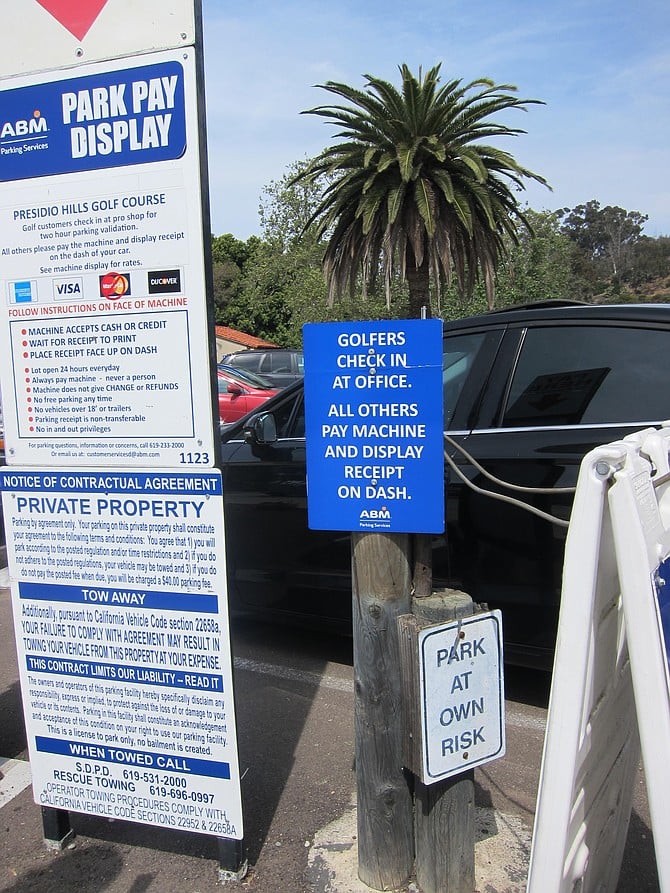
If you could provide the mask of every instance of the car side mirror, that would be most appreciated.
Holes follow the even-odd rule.
[[[242,387],[237,383],[231,382],[228,386],[227,390],[229,394],[235,396],[239,396],[244,393]]]
[[[277,441],[277,433],[275,417],[272,413],[262,413],[252,418],[249,425],[244,427],[243,436],[246,443],[253,444],[270,444]]]

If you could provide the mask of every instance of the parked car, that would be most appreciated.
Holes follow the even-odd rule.
[[[566,305],[532,305],[446,323],[443,340],[445,449],[466,479],[487,490],[507,492],[484,476],[460,450],[464,450],[483,468],[504,482],[551,491],[513,495],[558,518],[569,519],[572,495],[551,490],[575,486],[581,459],[590,449],[670,418],[670,305]],[[351,624],[350,533],[308,530],[303,383],[296,383],[222,435],[229,596],[232,609],[264,616],[330,624],[346,630]],[[517,664],[548,668],[551,664],[560,596],[565,528],[468,488],[445,464],[446,531],[432,540],[434,585],[464,589],[474,600],[502,610],[506,659]],[[264,442],[263,432],[273,427],[256,423],[267,412],[273,415],[277,436]]]
[[[277,348],[249,349],[229,354],[222,358],[221,362],[240,370],[246,370],[261,375],[278,388],[283,388],[294,382],[302,379],[304,374],[304,353],[299,350],[288,350]]]
[[[255,409],[278,393],[278,389],[273,387],[267,380],[243,370],[237,370],[219,365],[218,370],[218,397],[219,411],[221,422],[228,423],[236,421]]]

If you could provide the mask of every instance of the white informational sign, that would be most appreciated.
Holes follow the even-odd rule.
[[[0,26],[10,38],[0,64],[0,371],[7,464],[0,475],[22,692],[35,799],[43,806],[240,839],[243,835],[227,605],[221,474],[215,470],[212,299],[207,293],[203,174],[205,170],[200,2],[195,0],[16,0],[0,9]]]
[[[20,674],[35,799],[43,806],[240,839],[243,835],[227,609],[221,475],[217,470],[195,474],[165,471],[60,470],[53,472],[4,467],[0,472],[5,518],[9,532],[8,550]]]
[[[46,465],[203,466],[214,465],[212,405],[200,185],[200,160],[194,49],[187,49],[81,67],[76,70],[0,81],[5,125],[0,136],[0,379],[5,421],[6,458],[9,464]]]
[[[501,611],[491,611],[439,626],[425,628],[418,633],[422,734],[422,782],[430,784],[503,756],[505,752],[504,690],[501,619]]]
[[[5,40],[0,58],[0,77],[71,66],[156,50],[186,46],[195,43],[194,0],[99,0],[11,0],[0,5],[0,32],[5,35],[12,35],[14,39]],[[20,35],[31,35],[32,39],[20,39]]]

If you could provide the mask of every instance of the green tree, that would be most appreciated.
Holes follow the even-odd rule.
[[[642,236],[643,228],[648,216],[636,211],[627,211],[617,206],[607,206],[602,209],[598,200],[592,200],[573,209],[563,209],[559,213],[562,218],[562,230],[596,263],[601,262],[605,264],[614,283],[619,286],[632,263],[633,249]]]
[[[251,236],[246,242],[238,239],[229,232],[220,236],[212,236],[211,242],[212,256],[213,263],[231,261],[242,271],[249,260],[261,242],[257,236]]]
[[[269,183],[264,189],[259,207],[262,235],[261,245],[245,269],[242,295],[246,316],[252,327],[248,331],[275,341],[285,346],[300,346],[301,332],[305,311],[312,310],[318,316],[318,308],[326,309],[325,289],[320,264],[322,249],[314,229],[306,225],[317,204],[320,193],[318,183],[294,183],[294,178],[307,167],[307,160],[292,163],[280,179]]]
[[[670,237],[662,236],[654,239],[646,236],[641,236],[634,246],[632,263],[629,275],[632,286],[637,287],[670,277]]]
[[[240,297],[243,286],[245,268],[261,244],[258,237],[252,236],[245,243],[229,233],[219,236],[211,236],[213,286],[216,321],[221,324],[234,325],[233,318],[236,314],[235,306]]]
[[[561,231],[559,216],[552,212],[537,212],[530,209],[525,213],[533,231],[523,231],[517,244],[510,244],[498,270],[496,290],[501,306],[547,300],[583,300],[589,295],[589,287],[576,272],[573,265],[574,245],[567,235]]]
[[[322,191],[325,185],[325,180],[319,177],[308,179],[303,176],[311,164],[310,159],[290,163],[282,177],[278,180],[270,182],[264,189],[260,200],[259,213],[262,233],[264,241],[285,252],[297,247],[312,247],[319,244],[319,237],[314,226],[310,226],[310,220],[318,208]]]
[[[231,308],[235,314],[236,326],[285,346],[298,347],[302,341],[302,325],[307,322],[316,322],[379,317],[385,310],[384,303],[370,296],[363,305],[352,299],[338,302],[336,307],[329,306],[321,263],[325,245],[309,222],[319,203],[323,184],[317,180],[296,180],[309,164],[308,159],[290,164],[284,175],[266,186],[261,197],[259,212],[262,230],[262,238],[258,248],[245,266],[239,297]]]
[[[328,237],[323,263],[331,300],[362,282],[362,289],[382,276],[388,301],[395,272],[408,284],[410,316],[419,316],[423,306],[430,306],[430,283],[450,282],[453,274],[462,292],[470,292],[479,277],[483,281],[489,304],[493,303],[495,273],[508,239],[517,242],[519,228],[528,225],[515,193],[528,178],[544,183],[544,179],[518,164],[510,154],[484,142],[489,139],[523,134],[492,117],[539,101],[517,99],[513,85],[497,85],[485,78],[465,84],[456,78],[440,86],[440,64],[416,78],[404,64],[400,67],[401,91],[386,81],[367,75],[365,91],[332,81],[320,86],[349,104],[320,106],[306,111],[338,127],[338,143],[325,149],[294,182],[328,179],[320,204],[308,222],[317,224],[317,237]]]

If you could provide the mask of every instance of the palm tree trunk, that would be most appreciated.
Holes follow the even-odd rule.
[[[425,306],[425,318],[431,318],[429,281],[430,283],[428,252],[425,253],[421,265],[417,267],[410,249],[408,249],[407,268],[406,274],[409,290],[409,318],[422,318],[422,311]]]

